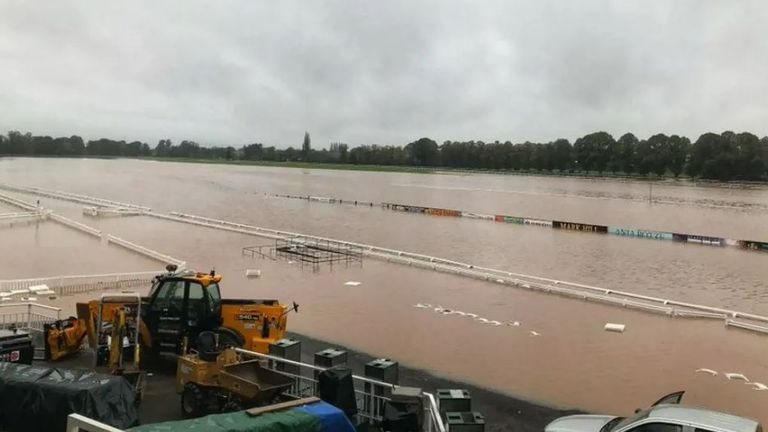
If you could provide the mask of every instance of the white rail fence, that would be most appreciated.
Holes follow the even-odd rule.
[[[38,278],[7,280],[0,280],[0,298],[4,299],[35,294],[35,287],[45,286],[59,296],[72,295],[96,291],[113,290],[121,290],[146,287],[148,289],[153,278],[162,271],[146,271],[144,272],[133,272],[87,275],[58,276]]]
[[[53,213],[49,214],[50,219],[76,230],[90,235],[96,237],[101,237],[102,233],[101,231],[97,229],[81,223],[60,215]]]
[[[30,194],[51,198],[84,204],[88,204],[103,207],[133,208],[149,212],[150,208],[142,206],[105,199],[78,194],[60,191],[50,190],[42,188],[13,185],[5,183],[0,183],[0,188],[5,190]]]
[[[173,212],[169,215],[154,213],[146,213],[151,216],[169,220],[273,239],[287,239],[298,236],[323,241],[329,240],[356,247],[362,248],[366,256],[384,261],[417,267],[532,290],[643,311],[685,318],[708,319],[720,319],[728,326],[768,334],[768,317],[755,314],[667,299],[617,290],[598,287],[494,269],[437,257],[327,238],[254,226],[177,212]]]
[[[368,245],[242,224],[194,215],[175,212],[168,214],[156,213],[145,207],[65,192],[45,190],[40,188],[13,186],[0,183],[0,188],[87,203],[92,205],[141,210],[147,215],[158,218],[273,239],[287,239],[298,236],[323,241],[333,241],[363,249],[365,255],[375,259],[423,268],[518,287],[650,312],[687,318],[723,320],[727,326],[768,334],[768,317],[747,313],[604,288],[477,266],[447,259]],[[183,261],[117,237],[109,235],[108,241],[162,262],[184,265]],[[30,205],[8,197],[4,197],[19,206]],[[97,230],[70,220],[77,224],[95,231],[90,233],[94,235]]]
[[[39,212],[39,207],[35,205],[15,198],[4,194],[0,194],[0,201],[12,206],[17,207],[29,212]]]
[[[31,219],[40,219],[44,217],[43,213],[35,211],[30,211],[26,212],[2,213],[0,213],[0,221],[13,221]]]
[[[173,257],[148,248],[109,234],[107,237],[107,241],[115,244],[132,251],[151,258],[166,264],[175,264],[181,268],[185,266],[185,261]]]

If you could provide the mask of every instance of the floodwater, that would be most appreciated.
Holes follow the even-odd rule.
[[[658,184],[653,186],[654,203],[648,203],[649,186],[643,183],[557,178],[479,175],[432,175],[308,170],[112,160],[1,159],[0,181],[69,191],[148,206],[159,211],[180,211],[277,229],[283,229],[423,253],[506,270],[768,314],[768,254],[725,248],[559,231],[544,228],[392,212],[380,209],[271,198],[264,193],[327,196],[348,200],[385,201],[474,211],[768,241],[768,189],[756,187],[745,189]],[[42,205],[113,234],[186,260],[201,271],[214,267],[225,276],[223,290],[228,297],[273,297],[302,304],[300,313],[290,318],[292,330],[539,402],[625,415],[666,393],[688,389],[690,402],[749,416],[768,423],[768,394],[723,377],[724,372],[741,372],[754,381],[768,382],[767,337],[725,328],[721,322],[667,318],[368,260],[360,267],[323,269],[317,274],[293,264],[242,257],[241,247],[270,242],[264,239],[143,217],[97,218],[82,217],[80,205],[40,197]],[[11,250],[0,251],[0,271],[19,277],[47,276],[55,272],[77,274],[149,269],[155,264],[124,251],[106,248],[97,240],[44,221],[36,237],[45,244],[70,245],[82,266],[58,264],[59,252],[34,253],[35,266],[25,266],[23,259],[8,260]],[[519,321],[520,327],[487,325],[460,315],[443,315],[414,304],[426,303],[477,314],[490,320]],[[33,242],[32,226],[0,229],[0,237]],[[627,324],[625,334],[605,333],[602,328],[607,321]],[[243,276],[246,268],[261,268],[263,277],[249,280]],[[716,377],[694,372],[701,367],[720,371]],[[38,198],[12,193],[32,203]],[[360,281],[360,286],[345,286],[345,281]]]

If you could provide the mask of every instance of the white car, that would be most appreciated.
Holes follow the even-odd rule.
[[[640,410],[628,418],[604,415],[575,415],[563,417],[555,420],[545,427],[545,432],[762,432],[762,427],[758,422],[745,418],[706,409],[679,405],[684,392],[678,392],[666,396],[654,404],[650,409]]]

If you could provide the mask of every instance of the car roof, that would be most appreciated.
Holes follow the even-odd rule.
[[[670,420],[684,423],[688,423],[707,430],[715,429],[736,432],[755,432],[758,427],[758,423],[753,420],[728,414],[701,408],[676,405],[658,405],[651,410],[648,418],[658,420]]]

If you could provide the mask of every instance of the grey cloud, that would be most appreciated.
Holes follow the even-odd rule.
[[[88,2],[84,1],[31,2],[0,0],[0,127],[56,135],[79,133],[89,138],[106,137],[144,140],[154,144],[159,138],[193,139],[206,144],[235,145],[256,141],[283,146],[300,144],[304,130],[310,131],[317,146],[336,140],[351,143],[403,144],[415,138],[544,141],[562,137],[573,138],[595,130],[606,130],[617,135],[629,130],[643,137],[659,131],[695,136],[709,130],[747,130],[766,135],[768,83],[768,42],[762,25],[768,17],[768,4],[758,1],[729,2],[688,0],[672,2],[660,0],[502,1],[271,2],[243,1]]]

